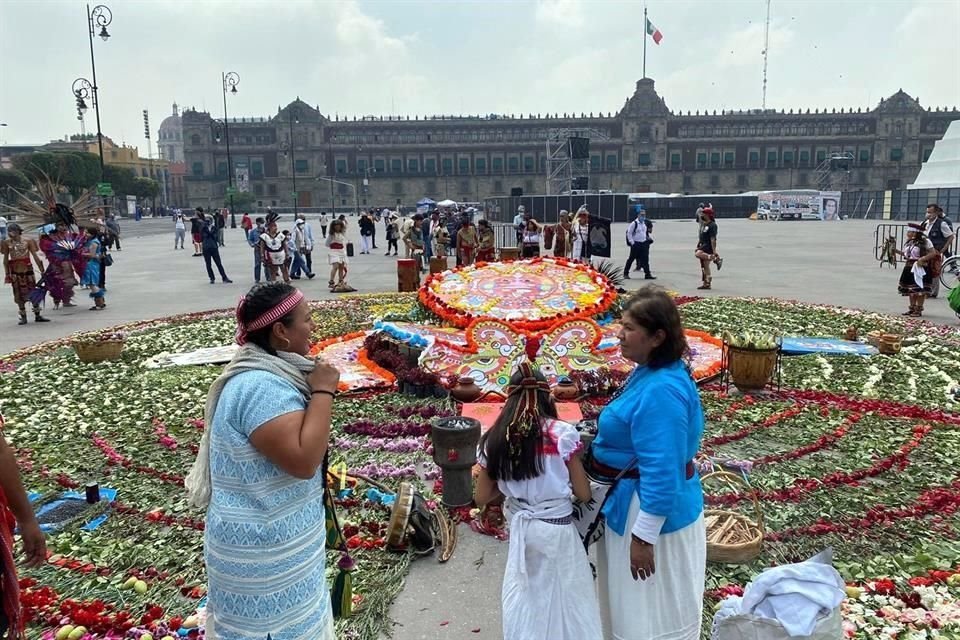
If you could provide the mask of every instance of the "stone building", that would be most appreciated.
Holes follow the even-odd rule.
[[[546,193],[556,158],[551,155],[550,136],[579,134],[590,138],[589,157],[577,173],[588,174],[588,189],[623,192],[728,193],[770,189],[817,188],[828,177],[832,188],[873,190],[898,189],[910,184],[951,121],[960,119],[959,111],[925,108],[902,89],[869,111],[829,110],[672,112],[655,90],[652,78],[639,79],[634,93],[617,113],[462,116],[331,118],[298,98],[271,117],[235,118],[228,122],[232,162],[235,170],[249,176],[249,188],[262,206],[291,207],[295,190],[300,208],[350,210],[356,207],[410,205],[422,197],[472,202],[522,189],[525,194]],[[226,139],[217,140],[211,114],[187,109],[182,116],[187,198],[189,206],[219,204],[227,188]],[[824,170],[835,157],[842,157],[842,186]]]
[[[158,130],[158,150],[161,158],[168,162],[169,168],[167,189],[168,193],[168,204],[177,207],[186,206],[187,198],[184,179],[186,174],[186,166],[184,162],[184,149],[182,121],[177,103],[175,101],[172,106],[172,115],[166,117],[162,122]]]

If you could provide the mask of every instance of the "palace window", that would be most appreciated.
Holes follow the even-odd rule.
[[[675,169],[680,167],[681,163],[681,155],[679,152],[671,153],[670,166]],[[650,154],[648,153],[645,154],[641,153],[640,155],[638,164],[645,166],[650,164]]]
[[[444,175],[451,175],[453,172],[453,160],[450,158],[442,158],[442,170]]]
[[[403,165],[402,159],[391,159],[391,172],[396,173],[401,173]]]
[[[385,159],[374,159],[374,170],[379,173],[385,172]]]
[[[801,167],[808,165],[809,161],[810,155],[808,150],[800,150],[799,153],[799,163]]]
[[[724,152],[724,167],[733,167],[735,160],[735,156],[734,152]]]
[[[475,169],[478,174],[482,174],[486,173],[486,158],[475,158]]]
[[[716,168],[720,166],[721,156],[720,152],[712,152],[710,158],[710,164],[712,168]]]
[[[866,164],[870,162],[870,149],[859,149],[859,162],[862,164]]]
[[[195,176],[204,176],[204,167],[202,162],[192,162],[192,174]]]
[[[792,166],[793,162],[793,151],[783,151],[783,162],[784,166]]]
[[[251,162],[251,171],[252,177],[257,178],[263,178],[263,165],[262,161],[255,160]]]
[[[227,176],[227,162],[217,162],[217,176]]]
[[[890,161],[901,161],[903,157],[903,152],[902,148],[892,148],[890,151]]]
[[[650,153],[646,152],[641,152],[638,156],[638,166],[649,166],[651,163],[651,157]],[[679,167],[680,163],[680,153],[676,153],[671,155],[671,167]]]
[[[367,169],[367,159],[357,159],[356,161],[357,173],[365,173]]]
[[[419,170],[419,166],[418,159],[414,158],[408,159],[407,168],[408,173],[417,173]]]
[[[494,157],[492,160],[492,169],[494,173],[503,173],[503,157]]]
[[[600,155],[591,155],[590,162],[591,170],[595,171],[599,171],[602,166],[602,161]]]
[[[344,159],[337,159],[335,165],[336,166],[335,170],[337,174],[343,174],[347,173],[347,161]]]
[[[470,158],[458,158],[458,172],[461,174],[470,174]]]
[[[268,184],[267,189],[268,195],[274,196],[277,195],[277,185],[274,183],[270,183],[272,184]]]
[[[200,135],[196,134],[191,135],[191,144],[197,146],[201,145],[201,139]]]
[[[749,165],[752,167],[757,167],[759,164],[759,151],[749,151]]]
[[[528,173],[533,172],[535,167],[534,162],[535,161],[534,157],[526,156],[523,161],[524,165],[524,171]]]
[[[821,149],[822,150],[817,150],[816,155],[816,160],[818,164],[823,162],[825,160],[826,156],[826,151]]]
[[[697,168],[699,169],[706,168],[707,164],[707,153],[697,153]]]
[[[309,161],[306,159],[296,159],[295,164],[295,173],[309,173]]]
[[[436,174],[436,158],[427,158],[424,162],[424,171],[429,174]],[[435,189],[432,189],[431,192],[435,192]]]

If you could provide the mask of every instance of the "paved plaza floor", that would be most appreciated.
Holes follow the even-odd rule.
[[[715,275],[713,291],[698,292],[699,272],[693,253],[697,228],[690,220],[657,222],[651,261],[658,284],[686,295],[735,296],[768,296],[839,305],[895,314],[902,312],[907,304],[896,292],[899,269],[880,268],[873,255],[875,222],[753,222],[745,220],[719,220],[719,248],[725,260],[723,270]],[[53,321],[43,325],[16,326],[16,310],[7,292],[0,300],[0,353],[75,332],[179,313],[232,307],[253,282],[252,255],[240,229],[226,229],[226,247],[221,250],[226,270],[235,283],[209,285],[202,258],[191,256],[191,249],[173,251],[173,228],[169,220],[146,220],[139,222],[123,221],[123,250],[115,254],[115,264],[108,272],[108,309],[98,312],[88,311],[85,297],[75,309],[44,312]],[[395,620],[394,637],[406,640],[445,638],[495,639],[500,637],[500,587],[506,559],[507,543],[473,533],[461,524],[459,546],[450,562],[441,566],[433,556],[416,561],[390,616]],[[397,290],[396,259],[384,257],[385,241],[377,252],[351,259],[349,281],[360,293]],[[322,245],[316,252],[317,279],[297,283],[312,298],[328,298],[326,255]],[[943,298],[928,301],[924,318],[941,324],[958,322]],[[622,266],[628,252],[623,241],[625,225],[614,225],[614,261]],[[626,286],[633,289],[646,283],[637,271]],[[348,233],[359,248],[355,218]]]
[[[657,223],[650,259],[658,284],[685,295],[738,296],[768,296],[838,305],[896,314],[906,310],[906,302],[896,292],[899,269],[879,267],[873,256],[875,221],[813,222],[757,222],[745,220],[719,220],[718,248],[725,261],[722,271],[715,275],[712,291],[698,293],[699,267],[693,255],[697,226],[691,221],[664,221]],[[49,300],[45,315],[53,321],[48,324],[17,326],[17,314],[6,285],[0,293],[0,354],[71,333],[167,315],[234,306],[253,283],[253,255],[240,229],[226,229],[226,246],[220,250],[231,284],[209,284],[201,257],[193,257],[190,249],[174,251],[171,221],[147,219],[140,222],[122,221],[123,245],[107,275],[107,310],[92,312],[82,291],[76,308],[54,311]],[[397,290],[396,259],[384,257],[385,241],[381,239],[372,255],[358,255],[351,259],[349,281],[361,293]],[[328,269],[325,250],[321,245],[314,253],[317,278],[296,283],[311,298],[335,297],[327,289]],[[957,320],[944,299],[928,300],[924,317],[932,322],[953,323]],[[613,225],[615,245],[613,261],[622,266],[628,253],[623,238],[626,224]],[[636,271],[626,288],[643,286],[642,274]],[[359,249],[356,218],[347,233]],[[319,235],[319,225],[313,221],[314,230]]]

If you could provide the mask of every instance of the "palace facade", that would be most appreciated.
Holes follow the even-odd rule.
[[[471,202],[521,189],[525,195],[559,191],[548,177],[558,167],[552,138],[578,135],[590,138],[588,158],[576,168],[576,176],[588,175],[588,189],[622,192],[699,193],[736,193],[755,190],[817,188],[827,179],[837,188],[837,176],[823,173],[833,157],[843,156],[840,179],[845,190],[900,189],[911,183],[951,121],[960,119],[959,111],[926,108],[901,89],[869,111],[831,110],[673,112],[655,90],[652,78],[638,80],[635,92],[616,113],[464,116],[331,118],[298,98],[272,116],[231,118],[228,125],[232,166],[239,180],[261,206],[292,207],[295,191],[301,208],[351,210],[355,207],[411,205],[423,197]],[[186,110],[181,113],[186,200],[190,206],[221,206],[227,190],[226,134],[210,113]]]

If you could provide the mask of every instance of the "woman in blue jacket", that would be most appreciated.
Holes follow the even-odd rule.
[[[692,460],[699,448],[704,426],[703,412],[697,389],[682,357],[688,348],[678,310],[667,293],[651,286],[637,292],[625,305],[619,337],[622,356],[638,364],[618,394],[601,413],[588,471],[593,476],[614,477],[623,469],[630,469],[615,487],[604,508],[607,528],[598,546],[598,586],[603,626],[609,640],[699,640],[706,564],[706,546],[702,488]]]

